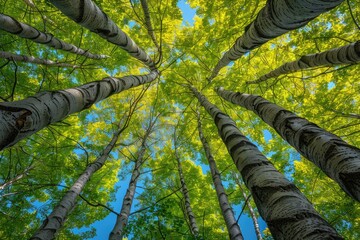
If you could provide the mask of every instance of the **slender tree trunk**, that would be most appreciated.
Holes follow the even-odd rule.
[[[357,201],[360,201],[360,149],[350,145],[345,142],[337,136],[328,132],[305,119],[299,117],[295,114],[259,96],[228,91],[218,88],[217,92],[220,96],[229,101],[251,110],[265,121],[269,125],[275,129],[279,134],[286,141],[305,157],[311,161],[316,165],[331,178],[336,181],[345,192]]]
[[[291,30],[299,28],[305,25],[310,21],[318,16],[322,13],[328,11],[343,2],[343,0],[317,0],[313,1],[295,0],[290,1],[286,0],[268,0],[264,8],[260,10],[255,20],[246,27],[243,35],[237,39],[235,43],[230,50],[226,52],[214,68],[212,74],[209,79],[210,81],[215,77],[216,77],[221,68],[225,67],[232,61],[236,60],[249,51],[258,47],[272,39],[273,39]]]
[[[156,69],[155,65],[153,61],[141,48],[137,46],[135,42],[120,29],[118,27],[93,1],[89,0],[48,0],[55,6],[64,14],[77,23],[93,32],[97,33],[100,36],[110,42],[120,47],[126,51],[132,56],[143,62],[145,64],[150,67],[151,71]]]
[[[281,75],[286,74],[304,69],[316,67],[332,66],[342,64],[352,64],[360,62],[360,41],[355,42],[345,46],[318,53],[306,55],[295,61],[289,62],[286,63],[272,71],[262,76],[254,81],[247,81],[246,84],[254,84],[263,82],[271,78],[275,78]]]
[[[213,181],[217,195],[219,203],[222,213],[224,219],[229,233],[229,238],[232,240],[242,240],[243,238],[240,228],[236,220],[232,209],[228,201],[227,195],[224,188],[222,184],[221,178],[215,161],[211,153],[210,147],[206,139],[203,134],[201,121],[199,112],[197,112],[197,116],[199,136],[201,141],[208,160]]]
[[[42,32],[33,27],[30,26],[24,23],[22,23],[9,16],[0,13],[0,29],[5,31],[19,36],[23,38],[29,39],[37,43],[44,44],[53,48],[62,50],[87,57],[93,59],[103,59],[109,56],[103,55],[96,55],[77,47],[74,45],[65,42],[61,40],[54,37],[53,35]]]
[[[158,75],[158,71],[153,71],[147,75],[133,76],[126,76],[121,78],[107,77],[100,81],[91,82],[81,86],[64,90],[48,92],[43,92],[23,100],[12,102],[4,102],[0,103],[0,150],[16,143],[20,140],[38,131],[52,123],[60,121],[72,113],[79,112],[90,107],[95,103],[121,91],[153,81]]]
[[[42,225],[38,231],[34,234],[31,240],[45,240],[54,239],[56,234],[60,229],[63,225],[67,217],[75,206],[77,197],[78,197],[93,174],[101,168],[104,164],[113,148],[114,148],[119,137],[124,128],[119,128],[113,135],[112,139],[103,151],[101,155],[92,163],[91,163],[77,180],[48,217],[44,221]]]
[[[156,47],[160,52],[160,46],[155,36],[153,27],[151,21],[150,16],[150,12],[148,7],[147,0],[140,0],[141,4],[144,14],[145,19],[145,23],[148,33]]]
[[[64,63],[55,62],[50,60],[45,59],[41,59],[31,56],[21,55],[15,54],[8,52],[0,51],[0,58],[8,59],[9,60],[19,62],[24,62],[38,64],[55,67],[64,67],[77,68],[80,66]]]
[[[22,173],[15,176],[15,177],[0,185],[0,191],[1,191],[8,187],[12,185],[16,182],[20,180],[25,176],[29,174],[30,170],[31,170],[35,167],[33,166],[29,166],[31,167],[26,168]]]
[[[275,239],[342,239],[336,232],[315,210],[312,205],[293,183],[289,182],[282,174],[277,171],[264,155],[259,151],[257,147],[246,138],[238,129],[234,121],[227,115],[221,112],[216,106],[212,104],[201,94],[193,87],[191,87],[192,92],[198,99],[200,103],[212,117],[229,152],[247,187],[251,192],[260,214],[267,224],[271,232]]]
[[[122,240],[123,238],[124,230],[127,225],[135,193],[137,181],[140,175],[140,169],[141,165],[145,162],[144,156],[146,151],[146,143],[148,138],[152,131],[154,125],[156,121],[156,118],[155,121],[151,121],[148,129],[147,129],[138,152],[137,157],[133,171],[131,177],[127,191],[124,197],[120,213],[117,217],[114,227],[111,232],[109,236],[109,240]]]
[[[253,209],[251,204],[250,201],[247,201],[248,197],[246,194],[245,190],[243,188],[239,178],[238,178],[237,174],[234,174],[235,180],[241,191],[244,199],[245,202],[246,200],[246,206],[248,207],[250,214],[251,217],[253,222],[256,235],[258,240],[262,240],[263,239],[261,235],[261,233],[257,219],[254,209]]]

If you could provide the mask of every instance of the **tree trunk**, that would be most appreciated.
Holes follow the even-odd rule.
[[[45,59],[41,59],[31,56],[21,55],[15,54],[8,52],[0,51],[0,58],[2,58],[7,59],[11,61],[22,62],[38,64],[55,67],[64,67],[77,68],[80,66],[64,63],[54,62],[50,60]]]
[[[209,163],[210,169],[212,176],[213,181],[217,195],[219,203],[222,213],[224,219],[229,233],[229,238],[232,240],[242,240],[243,238],[240,228],[236,220],[232,209],[228,201],[227,195],[224,188],[222,184],[221,178],[215,161],[211,153],[210,147],[206,139],[203,134],[201,121],[199,112],[197,112],[197,116],[199,136],[206,154],[206,157]]]
[[[299,117],[295,114],[259,96],[228,91],[218,88],[217,92],[220,96],[229,101],[251,110],[265,121],[269,125],[275,129],[279,134],[286,141],[305,157],[311,161],[321,169],[328,176],[338,183],[343,190],[355,200],[360,201],[360,149],[350,145],[345,142],[337,136],[328,132],[309,121]]]
[[[101,37],[114,44],[117,45],[126,51],[132,56],[143,62],[145,64],[150,67],[151,71],[156,69],[155,65],[153,61],[142,49],[137,46],[135,42],[120,29],[118,27],[93,1],[89,0],[48,0],[55,6],[64,14],[77,23],[93,32],[97,33]]]
[[[109,57],[104,55],[95,55],[73,45],[56,38],[53,35],[42,32],[33,27],[30,26],[24,23],[22,23],[9,16],[0,13],[0,29],[5,31],[19,36],[23,38],[29,39],[37,43],[44,44],[53,48],[62,50],[87,57],[93,59],[101,59]]]
[[[133,76],[127,76],[120,78],[107,77],[100,81],[91,82],[81,86],[64,90],[48,92],[43,92],[23,100],[12,102],[4,102],[0,103],[0,150],[16,143],[20,140],[38,131],[52,123],[60,121],[72,113],[79,112],[90,107],[95,103],[121,91],[153,81],[158,75],[158,71],[153,71],[147,75]]]
[[[123,240],[124,229],[127,225],[135,193],[137,181],[140,175],[140,167],[145,161],[144,157],[146,149],[146,143],[148,138],[152,131],[154,125],[156,121],[156,119],[150,122],[149,128],[147,129],[142,141],[140,148],[138,152],[137,157],[133,171],[131,177],[127,191],[124,197],[120,213],[117,217],[114,227],[111,232],[109,236],[109,240]]]
[[[247,81],[246,84],[254,84],[263,82],[271,78],[275,78],[281,75],[286,74],[304,69],[316,67],[320,67],[331,66],[342,64],[352,64],[360,62],[360,41],[355,42],[345,46],[314,54],[311,54],[303,56],[298,60],[292,62],[288,62],[279,67],[272,71],[262,76],[254,81]]]
[[[263,239],[261,235],[261,233],[257,219],[254,209],[253,209],[251,204],[250,201],[247,201],[248,197],[245,191],[241,185],[242,185],[239,178],[238,178],[237,174],[234,174],[235,180],[241,191],[245,202],[246,202],[246,206],[248,207],[250,214],[251,217],[253,222],[255,231],[257,238],[257,240],[261,240]]]
[[[45,240],[54,239],[56,234],[60,229],[64,223],[67,217],[72,210],[75,206],[77,197],[78,197],[93,174],[101,168],[104,164],[113,148],[114,148],[119,137],[124,128],[120,128],[114,133],[111,141],[106,147],[102,153],[94,162],[90,164],[65,195],[49,216],[44,221],[42,225],[38,231],[34,234],[31,240]]]
[[[214,68],[209,80],[211,80],[216,77],[221,68],[225,67],[232,61],[236,60],[249,51],[258,47],[272,39],[273,39],[291,30],[299,28],[305,25],[310,21],[318,16],[322,13],[328,11],[343,2],[343,0],[317,0],[313,1],[295,0],[290,1],[286,0],[268,0],[264,8],[260,10],[255,20],[246,27],[243,35],[237,39],[235,43],[230,50],[226,52]]]
[[[237,168],[241,174],[245,184],[251,192],[260,214],[267,224],[271,232],[275,239],[342,239],[337,233],[315,210],[312,205],[293,183],[289,182],[282,174],[277,171],[264,155],[258,150],[256,146],[247,139],[238,129],[234,121],[227,115],[221,112],[216,106],[212,104],[201,94],[193,87],[191,87],[192,92],[196,96],[200,103],[212,117],[225,144]]]
[[[141,4],[144,14],[145,19],[145,23],[148,33],[157,49],[160,51],[160,45],[159,45],[155,36],[153,27],[151,22],[149,10],[147,2],[147,0],[140,0]]]

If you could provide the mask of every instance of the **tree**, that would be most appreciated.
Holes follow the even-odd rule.
[[[137,96],[144,94],[133,112],[130,124],[122,133],[103,166],[88,179],[80,194],[55,237],[59,239],[106,239],[119,213],[132,172],[144,129],[153,113],[161,113],[147,147],[146,160],[141,168],[124,236],[130,239],[194,239],[188,219],[184,214],[185,204],[174,152],[176,148],[180,160],[193,214],[196,218],[198,239],[229,239],[229,234],[221,210],[204,149],[198,135],[198,122],[193,110],[199,103],[187,86],[192,85],[223,113],[218,115],[223,130],[239,130],[246,139],[246,146],[256,151],[260,166],[250,166],[254,168],[266,167],[272,171],[258,175],[242,171],[246,185],[250,186],[245,199],[233,175],[239,172],[240,159],[236,165],[228,152],[211,115],[200,108],[202,130],[217,165],[224,189],[245,239],[252,239],[259,235],[281,238],[281,232],[290,231],[284,238],[293,238],[292,218],[301,226],[299,234],[314,230],[313,226],[303,227],[305,221],[319,221],[319,227],[335,238],[359,239],[359,203],[347,195],[339,185],[294,149],[258,116],[248,109],[237,107],[215,94],[214,87],[219,86],[243,93],[260,96],[310,121],[355,147],[360,147],[359,115],[360,89],[358,78],[359,65],[355,63],[335,66],[317,66],[277,77],[257,84],[246,84],[246,81],[258,79],[286,63],[307,55],[319,56],[327,51],[357,42],[359,38],[359,18],[360,10],[356,1],[290,1],[277,0],[235,1],[205,1],[201,0],[175,1],[88,1],[2,1],[0,5],[0,13],[34,29],[34,37],[40,32],[56,38],[88,53],[108,55],[108,58],[95,59],[46,46],[0,29],[0,50],[6,57],[0,59],[0,133],[1,137],[0,170],[0,239],[27,239],[33,236],[86,169],[100,157],[104,148],[111,140],[117,124],[128,112]],[[227,64],[211,82],[207,80],[221,57],[235,44],[241,55],[235,53],[237,60]],[[270,185],[273,178],[280,179],[283,187],[258,191],[256,183],[261,180]],[[280,206],[284,211],[278,210],[276,203],[266,201],[266,193],[282,196],[278,201],[287,203]],[[236,122],[230,125],[224,125],[225,114]],[[252,226],[253,219],[258,220],[259,234]],[[176,127],[177,148],[172,140]],[[186,8],[190,9],[195,15],[187,17]],[[281,221],[270,221],[281,213]],[[114,94],[112,86],[118,86],[119,93]],[[247,207],[252,204],[254,215]],[[48,65],[34,64],[39,63],[57,63]],[[230,143],[239,143],[236,137]]]

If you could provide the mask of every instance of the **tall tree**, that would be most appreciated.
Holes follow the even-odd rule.
[[[246,27],[243,35],[237,39],[235,43],[230,50],[226,52],[215,66],[209,79],[210,80],[217,76],[218,72],[232,61],[235,61],[249,51],[258,47],[272,39],[277,37],[291,30],[299,28],[305,25],[310,21],[318,16],[322,13],[328,11],[343,2],[343,0],[329,1],[322,0],[314,2],[310,1],[295,0],[289,3],[285,0],[268,0],[265,7],[261,9],[256,18],[251,24]]]
[[[36,132],[50,124],[61,120],[73,113],[78,112],[90,107],[95,103],[121,91],[153,81],[158,75],[158,71],[153,71],[149,74],[141,76],[127,76],[120,78],[107,77],[99,81],[92,82],[75,88],[50,92],[43,92],[26,99],[14,102],[0,103],[0,122],[2,126],[0,133],[0,149],[10,146],[14,144],[23,138]]]
[[[96,33],[110,42],[120,47],[128,52],[132,56],[138,59],[150,67],[151,71],[156,69],[155,65],[153,61],[141,48],[137,46],[135,42],[114,23],[92,0],[68,0],[64,1],[54,0],[49,0],[53,4],[67,16],[77,23],[87,28],[91,31]]]
[[[18,21],[11,17],[0,13],[0,29],[19,36],[23,38],[29,39],[37,43],[44,44],[48,46],[52,47],[56,49],[59,49],[94,59],[103,59],[109,56],[103,55],[96,55],[77,47],[74,45],[65,42],[59,39],[54,37],[53,35],[42,32],[37,29],[26,24]]]
[[[298,117],[297,115],[259,96],[228,91],[221,88],[217,88],[218,94],[225,99],[248,109],[252,111],[262,118],[265,122],[275,129],[285,140],[302,154],[316,165],[331,178],[336,181],[347,194],[356,200],[360,201],[360,174],[360,149],[354,146],[349,145],[337,136],[332,134],[303,118]]]
[[[225,144],[237,168],[241,174],[246,186],[251,192],[261,216],[266,221],[271,232],[274,238],[285,239],[303,239],[310,236],[314,239],[317,238],[327,238],[342,239],[337,233],[315,210],[312,205],[293,183],[289,182],[281,173],[280,174],[254,144],[249,141],[238,129],[234,121],[227,115],[221,112],[216,106],[212,104],[194,87],[190,87],[191,91],[201,104],[212,117]]]
[[[222,213],[224,219],[228,230],[230,239],[233,240],[237,239],[241,240],[243,237],[239,226],[234,216],[234,213],[228,200],[227,195],[223,186],[221,179],[220,174],[213,156],[211,152],[210,146],[207,141],[203,133],[202,128],[201,120],[199,111],[197,111],[197,116],[198,128],[199,136],[203,146],[207,159],[209,163],[211,173],[213,181],[216,191],[219,203]]]
[[[153,130],[159,115],[149,120],[149,124],[141,141],[141,144],[138,151],[136,155],[135,163],[134,168],[131,175],[130,182],[123,200],[120,213],[117,217],[115,224],[109,236],[109,240],[119,240],[123,239],[124,231],[127,225],[136,189],[136,185],[140,174],[140,169],[142,165],[143,165],[147,158],[145,156],[146,151],[148,143],[148,139]]]
[[[252,81],[247,81],[246,84],[254,84],[263,82],[271,78],[275,78],[281,75],[286,74],[304,69],[317,67],[334,66],[341,64],[354,64],[360,62],[360,41],[355,42],[345,46],[314,54],[306,55],[295,61],[285,63],[279,67],[272,71],[260,77],[256,80]]]

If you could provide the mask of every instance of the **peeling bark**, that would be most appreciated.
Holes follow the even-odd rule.
[[[78,197],[93,174],[101,168],[105,163],[110,153],[115,146],[118,139],[120,135],[124,128],[119,128],[113,135],[112,139],[103,151],[101,155],[92,163],[88,165],[86,169],[76,181],[70,189],[64,196],[57,206],[53,210],[49,216],[45,219],[42,225],[39,229],[29,240],[44,240],[55,239],[55,235],[60,229],[63,225],[67,217],[75,206],[77,197]]]
[[[53,48],[62,50],[70,52],[75,54],[84,56],[93,59],[101,59],[109,57],[104,55],[96,55],[77,47],[74,45],[65,42],[57,38],[50,34],[45,33],[40,31],[35,28],[28,25],[20,22],[9,16],[0,13],[0,29],[5,31],[19,36],[20,37],[28,39],[37,43],[43,44]]]
[[[97,33],[100,36],[110,42],[120,47],[134,57],[141,61],[148,66],[152,70],[156,69],[155,65],[152,59],[128,36],[98,7],[93,1],[89,0],[48,0],[64,14],[77,23],[93,32]]]
[[[80,66],[64,63],[55,62],[50,60],[37,58],[32,56],[21,55],[15,54],[8,52],[0,51],[0,58],[2,58],[10,60],[10,61],[23,62],[38,64],[43,65],[55,67],[64,67],[77,68]]]
[[[222,183],[220,174],[217,167],[216,163],[211,153],[210,147],[206,139],[203,134],[199,111],[197,114],[198,128],[199,136],[201,141],[209,164],[212,177],[219,203],[220,208],[228,230],[230,240],[242,240],[243,238],[240,228],[234,216],[234,213],[228,200],[227,195],[224,188]]]
[[[146,151],[146,143],[148,138],[152,131],[154,125],[156,121],[156,118],[155,121],[152,121],[144,136],[140,147],[138,152],[137,157],[133,171],[131,177],[127,191],[124,197],[120,213],[117,217],[115,224],[109,236],[109,240],[122,240],[125,228],[127,225],[135,193],[137,181],[140,175],[140,169],[141,165],[145,162],[144,156]]]
[[[20,140],[38,131],[52,123],[60,121],[69,115],[73,113],[79,112],[92,106],[93,104],[121,91],[147,83],[155,80],[158,75],[158,71],[153,71],[147,75],[133,76],[126,76],[121,78],[107,77],[99,81],[95,81],[78,87],[63,90],[43,92],[23,100],[11,102],[4,102],[0,103],[0,150],[6,147],[12,146]]]
[[[286,63],[272,71],[262,76],[254,81],[247,81],[246,84],[255,84],[263,82],[271,78],[275,78],[281,75],[290,73],[305,69],[316,67],[322,67],[338,65],[343,64],[354,64],[360,62],[360,41],[355,42],[345,46],[318,53],[306,55],[295,61],[289,62]]]
[[[217,76],[220,70],[231,62],[236,60],[246,53],[279,36],[292,30],[302,27],[322,13],[330,10],[343,2],[343,0],[314,0],[310,1],[298,0],[289,1],[285,0],[268,0],[264,8],[260,10],[255,20],[246,27],[243,35],[237,39],[232,48],[225,53],[214,68],[212,73],[209,79],[210,81]]]
[[[297,239],[342,239],[337,233],[315,210],[312,205],[293,183],[289,182],[281,173],[279,173],[263,154],[259,151],[257,147],[246,138],[238,129],[234,121],[227,115],[221,112],[216,106],[212,104],[199,92],[194,87],[190,87],[193,93],[201,104],[212,117],[227,148],[237,168],[241,174],[245,184],[251,192],[258,209],[261,216],[266,222],[272,234],[275,239],[286,239],[290,240]]]
[[[226,100],[252,111],[255,113],[278,132],[278,134],[306,158],[312,162],[317,166],[328,176],[338,183],[345,192],[355,200],[360,201],[360,149],[347,143],[337,136],[324,130],[313,123],[303,118],[299,117],[295,114],[259,96],[229,91],[218,88],[217,93]]]

